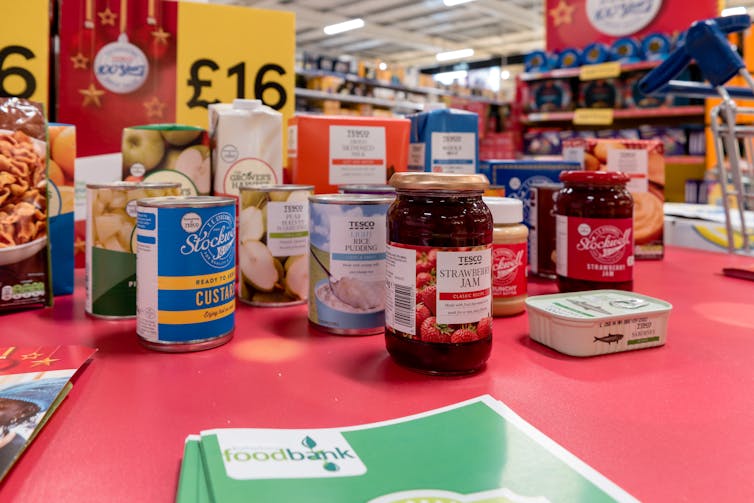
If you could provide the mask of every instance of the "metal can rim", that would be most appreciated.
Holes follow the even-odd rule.
[[[191,208],[200,207],[215,207],[235,205],[236,199],[232,197],[199,195],[195,196],[164,196],[144,198],[137,200],[137,206],[152,207]]]
[[[297,184],[262,184],[264,185],[244,186],[239,187],[239,192],[252,191],[268,192],[281,191],[315,190],[313,185]]]
[[[180,188],[181,184],[177,182],[155,182],[133,181],[113,181],[115,182],[93,183],[88,183],[86,186],[87,189],[100,189],[104,188],[111,189],[123,189],[127,190],[144,189],[157,189]]]
[[[369,205],[390,204],[393,202],[394,198],[389,196],[383,196],[368,194],[339,194],[317,194],[309,196],[309,201],[313,203],[334,204],[346,205],[351,204],[365,204]]]

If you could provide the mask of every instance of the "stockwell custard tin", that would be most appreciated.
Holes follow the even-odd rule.
[[[234,327],[236,247],[236,199],[231,197],[187,196],[142,199],[138,203],[137,234],[137,333],[143,344],[152,349],[171,352],[203,350],[223,344],[231,338]]]
[[[531,338],[560,352],[574,356],[592,356],[664,345],[666,341],[668,317],[673,306],[665,301],[630,292],[615,290],[593,290],[580,292],[533,296],[526,299]]]

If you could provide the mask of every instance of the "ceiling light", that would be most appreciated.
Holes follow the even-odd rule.
[[[466,49],[437,53],[436,56],[437,61],[445,61],[449,60],[465,58],[473,56],[474,52],[473,48],[466,48]]]
[[[738,7],[733,7],[724,9],[721,13],[722,16],[729,16],[743,14],[747,14],[747,10],[745,7],[741,6],[736,6]]]
[[[386,70],[387,70],[387,64],[384,62],[380,62],[378,66],[379,69],[383,71]]]
[[[473,1],[474,0],[443,0],[445,6],[449,7]]]
[[[328,35],[336,34],[364,27],[365,24],[362,18],[357,18],[342,22],[330,25],[324,27],[324,33]]]
[[[506,80],[510,78],[511,74],[509,70],[502,70],[500,74],[500,78],[503,80]]]

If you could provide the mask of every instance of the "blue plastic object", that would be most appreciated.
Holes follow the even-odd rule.
[[[682,93],[687,96],[707,96],[718,95],[715,88],[723,85],[745,67],[743,60],[725,37],[726,33],[745,30],[751,25],[751,18],[747,15],[737,15],[694,22],[686,32],[683,44],[674,50],[667,59],[643,78],[639,84],[640,90],[645,94]],[[692,60],[696,62],[703,76],[710,84],[676,81],[672,81]],[[749,88],[746,96],[740,96],[740,90],[734,91],[736,96],[749,97],[753,94]]]
[[[525,72],[543,72],[551,70],[550,61],[546,52],[539,50],[527,53],[524,60]]]
[[[580,52],[576,49],[569,48],[564,50],[558,55],[557,62],[557,68],[574,68],[579,67],[582,63],[582,56]]]
[[[608,46],[599,42],[594,42],[585,47],[582,53],[582,60],[584,64],[596,64],[608,61],[610,57],[610,51]]]
[[[653,33],[646,36],[642,41],[642,50],[647,60],[654,60],[665,59],[670,52],[672,44],[670,39],[667,35],[660,33]]]

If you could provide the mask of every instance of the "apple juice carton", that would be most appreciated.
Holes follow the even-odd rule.
[[[283,158],[282,114],[262,104],[261,100],[237,99],[231,104],[225,103],[209,105],[210,140],[212,148],[213,194],[239,198],[241,187],[250,186],[283,184]]]
[[[175,124],[155,124],[124,128],[122,138],[122,181],[170,182],[179,183],[181,187],[181,196],[210,195],[211,183],[211,168],[209,142],[209,137],[204,129],[192,126]]]
[[[428,104],[428,110],[407,116],[411,122],[409,160],[409,171],[416,171],[474,174],[478,169],[478,159],[479,135],[478,114],[464,110],[448,109],[441,104]]]
[[[51,123],[48,126],[48,220],[51,251],[52,285],[54,295],[72,294],[74,289],[74,224],[75,188],[74,177],[76,153],[76,129],[74,125]]]
[[[627,187],[633,198],[634,239],[635,247],[634,255],[636,259],[662,259],[664,255],[664,221],[665,171],[664,144],[659,140],[609,139],[572,139],[564,141],[563,154],[566,159],[580,162],[585,170],[618,171],[626,173],[630,178]]]
[[[394,172],[407,171],[408,159],[410,120],[392,117],[369,117],[329,116],[297,114],[288,121],[288,164],[293,184],[313,185],[316,193],[336,193],[340,185],[385,185]]]

